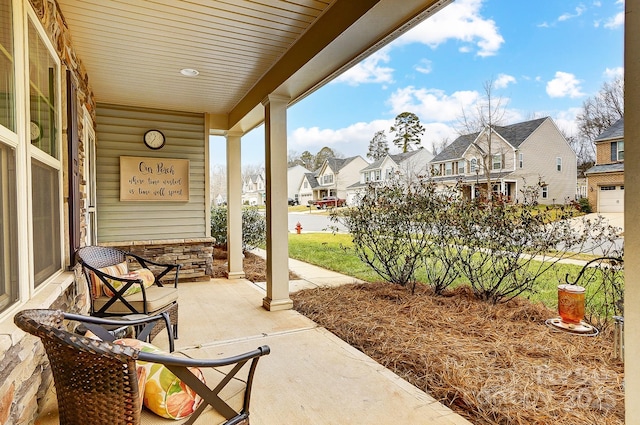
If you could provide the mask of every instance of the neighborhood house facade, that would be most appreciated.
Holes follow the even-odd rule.
[[[525,189],[533,188],[539,203],[546,204],[562,203],[574,199],[577,182],[577,160],[576,155],[551,118],[546,117],[506,126],[488,126],[477,133],[462,135],[455,140],[431,161],[431,173],[441,189],[454,187],[459,184],[463,195],[470,200],[486,193],[489,180],[493,194],[500,195],[509,202],[523,202]]]
[[[594,140],[596,151],[596,158],[595,165],[584,173],[587,177],[588,197],[589,203],[595,212],[624,212],[624,117],[618,120]]]
[[[265,185],[265,180],[262,174],[255,174],[247,176],[243,181],[242,192],[242,204],[251,206],[264,205],[266,200]]]
[[[347,199],[347,204],[349,204],[347,197],[347,187],[359,179],[360,170],[369,164],[360,155],[347,158],[328,158],[316,173],[305,173],[300,184],[298,192],[300,205],[307,205],[316,200],[321,199],[326,196],[337,196],[338,198]]]
[[[346,197],[348,205],[357,205],[362,194],[367,186],[371,184],[380,185],[392,178],[399,178],[411,181],[428,175],[429,169],[429,161],[434,157],[429,151],[423,148],[420,148],[415,150],[396,154],[388,154],[364,168],[360,172],[360,179],[346,188]]]

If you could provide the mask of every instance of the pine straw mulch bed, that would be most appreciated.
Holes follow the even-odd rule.
[[[414,296],[403,288],[385,283],[373,283],[307,290],[292,294],[295,309],[329,330],[414,385],[424,390],[475,424],[506,424],[603,425],[624,424],[623,364],[612,359],[612,336],[610,331],[595,337],[576,336],[552,331],[544,324],[545,319],[557,316],[555,312],[525,300],[515,300],[505,304],[494,305],[476,300],[469,288],[461,287],[442,296],[433,296],[426,287],[418,288]]]
[[[264,259],[250,252],[245,252],[243,260],[243,269],[245,274],[245,278],[253,282],[266,282],[266,265]],[[214,247],[213,260],[213,278],[221,278],[226,277],[227,267],[227,250],[218,247]],[[296,274],[290,271],[289,276],[290,280],[300,279]]]

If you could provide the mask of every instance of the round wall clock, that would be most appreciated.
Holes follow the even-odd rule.
[[[159,149],[163,147],[165,143],[165,137],[162,132],[158,130],[152,129],[145,132],[144,137],[144,141],[145,145],[151,149]]]
[[[30,138],[31,142],[35,142],[39,140],[42,136],[42,129],[38,122],[32,120],[30,123]]]

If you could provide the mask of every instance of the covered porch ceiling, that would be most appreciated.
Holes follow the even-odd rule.
[[[247,132],[264,121],[262,102],[269,94],[285,96],[295,103],[370,54],[428,17],[453,0],[134,0],[58,0],[78,55],[86,68],[97,102],[211,114],[213,130]],[[180,70],[197,69],[200,75],[193,77],[182,76]]]

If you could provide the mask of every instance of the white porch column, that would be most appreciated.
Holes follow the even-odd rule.
[[[228,266],[226,274],[228,279],[245,278],[243,267],[242,236],[242,202],[241,198],[242,190],[241,163],[241,133],[237,132],[227,132],[226,135],[227,189],[227,244]]]
[[[624,311],[625,321],[624,328],[625,342],[625,424],[638,424],[640,420],[640,405],[639,401],[640,393],[640,228],[637,224],[637,216],[636,211],[640,211],[640,39],[637,34],[637,30],[640,26],[640,0],[628,0],[624,3],[626,8],[625,25],[625,51],[624,56],[625,76],[625,109],[624,136],[626,143],[624,179],[625,179],[625,279]]]
[[[289,309],[293,308],[293,303],[289,296],[288,249],[287,158],[287,137],[286,110],[289,98],[270,94],[263,102],[265,109],[265,145],[266,167],[266,209],[267,231],[267,291],[266,296],[263,300],[263,307],[271,311]]]

